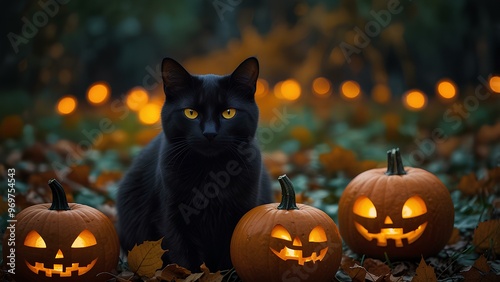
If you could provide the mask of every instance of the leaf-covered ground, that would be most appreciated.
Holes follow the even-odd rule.
[[[342,281],[462,281],[499,281],[500,273],[500,124],[497,101],[468,113],[467,117],[460,120],[460,126],[443,120],[443,108],[414,113],[394,109],[389,105],[384,107],[360,104],[334,104],[314,101],[309,105],[280,104],[270,98],[260,98],[261,126],[257,135],[263,151],[265,164],[273,178],[285,173],[292,179],[297,190],[298,201],[315,206],[325,211],[337,222],[338,201],[345,187],[354,176],[368,169],[385,166],[386,150],[396,147],[401,148],[406,165],[423,168],[437,175],[449,189],[455,208],[455,228],[447,246],[437,255],[418,261],[375,260],[352,252],[344,245],[344,259],[335,279]],[[46,182],[53,177],[59,179],[65,188],[69,201],[89,205],[98,209],[116,223],[115,201],[118,183],[134,157],[147,142],[161,130],[159,126],[147,127],[141,125],[133,114],[124,119],[110,116],[116,128],[111,132],[98,132],[90,138],[81,132],[99,128],[99,120],[110,115],[106,112],[89,112],[70,117],[62,117],[51,115],[28,122],[10,121],[10,126],[1,125],[0,162],[0,180],[2,187],[7,187],[8,169],[15,168],[17,212],[31,205],[51,201],[50,190]],[[113,279],[117,281],[240,281],[233,269],[212,273],[207,268],[201,273],[191,273],[180,266],[171,265],[162,270],[148,269],[133,260],[145,261],[135,253],[128,264],[122,260]],[[2,201],[0,208],[1,230],[5,231],[8,212],[7,201]],[[444,138],[433,138],[433,131],[438,127]],[[155,257],[150,258],[152,266],[163,251],[157,250]],[[7,189],[1,189],[3,199],[7,199]],[[275,191],[278,196],[278,184],[275,180]],[[7,281],[11,279],[4,273],[3,279]],[[84,147],[86,139],[91,146]]]

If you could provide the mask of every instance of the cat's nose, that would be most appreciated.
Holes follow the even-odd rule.
[[[215,123],[211,121],[207,121],[204,125],[203,131],[202,133],[209,141],[213,141],[217,135],[217,131]]]
[[[213,141],[214,139],[217,135],[217,133],[215,132],[204,132],[203,134],[209,141]]]

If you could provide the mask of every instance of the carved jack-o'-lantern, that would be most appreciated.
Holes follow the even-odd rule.
[[[116,267],[119,255],[118,237],[112,223],[104,214],[93,208],[83,205],[72,203],[68,204],[62,186],[53,178],[49,183],[53,196],[53,203],[36,205],[26,208],[16,216],[15,243],[16,266],[14,278],[18,281],[66,281],[70,282],[91,281],[105,281],[110,278],[109,275],[96,275],[103,272],[108,272]],[[3,241],[5,247],[10,234],[10,230]],[[4,248],[4,260],[8,254],[8,248]]]
[[[353,251],[374,257],[383,258],[386,254],[391,258],[408,259],[435,254],[443,248],[450,237],[453,228],[454,216],[454,209],[449,192],[442,182],[434,175],[422,169],[408,167],[404,168],[402,162],[399,150],[394,149],[388,152],[388,169],[373,169],[360,174],[349,183],[342,195],[339,204],[339,229],[343,239]]]
[[[323,243],[314,248],[320,251],[313,251],[310,256],[304,257],[302,247],[302,242],[298,236],[295,236],[292,241],[292,237],[286,228],[279,224],[278,224],[271,230],[271,237],[272,237],[291,242],[292,247],[283,246],[279,252],[271,247],[270,246],[271,251],[282,260],[296,260],[299,265],[304,265],[304,263],[310,261],[314,262],[323,260],[328,251],[327,238],[325,231],[322,226],[317,226],[313,228],[309,234],[307,242],[310,244],[319,243]]]
[[[297,278],[301,281],[329,281],[333,278],[340,264],[342,253],[341,239],[336,226],[332,219],[324,212],[308,205],[296,204],[293,186],[287,176],[278,177],[282,190],[282,200],[280,204],[276,203],[259,206],[251,210],[242,217],[234,230],[231,242],[231,260],[240,278],[244,281],[285,281],[289,279]]]

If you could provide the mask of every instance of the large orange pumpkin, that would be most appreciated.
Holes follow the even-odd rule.
[[[232,262],[240,278],[245,282],[262,281],[270,282],[277,281],[330,281],[334,278],[340,264],[342,253],[342,244],[336,225],[328,215],[319,209],[303,204],[296,204],[295,193],[291,181],[285,175],[278,178],[282,189],[282,198],[281,203],[275,203],[258,206],[251,210],[243,216],[237,225],[233,233],[230,250]]]
[[[453,230],[454,218],[454,207],[448,190],[442,182],[434,175],[422,169],[403,166],[399,149],[388,150],[388,169],[373,169],[361,173],[350,182],[342,194],[339,204],[339,229],[344,241],[354,252],[378,258],[384,258],[386,254],[391,259],[408,259],[424,257],[438,253],[446,244]]]
[[[15,229],[10,229],[5,235],[3,253],[5,262],[11,262],[11,251],[15,250],[15,257],[13,265],[15,266],[15,280],[20,282],[29,281],[51,282],[59,281],[73,282],[96,281],[105,281],[111,277],[106,274],[97,275],[103,272],[110,272],[117,266],[119,255],[119,246],[118,237],[111,221],[99,211],[86,205],[68,203],[63,188],[56,180],[52,179],[49,183],[53,197],[53,203],[34,205],[23,210],[16,216]],[[15,246],[9,243],[9,238],[14,238]]]

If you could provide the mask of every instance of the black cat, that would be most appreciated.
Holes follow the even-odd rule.
[[[258,120],[258,108],[254,99],[254,95],[259,69],[257,58],[249,58],[242,62],[231,75],[190,75],[178,62],[166,57],[162,63],[162,75],[166,97],[161,116],[163,130],[137,157],[121,183],[117,200],[120,239],[123,249],[131,250],[134,245],[164,237],[162,246],[169,250],[163,258],[165,263],[176,263],[196,272],[204,261],[212,271],[231,268],[229,248],[232,232],[239,219],[252,208],[258,205],[271,202],[269,178],[262,164],[260,152],[255,139]]]

